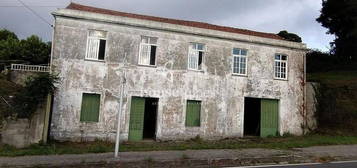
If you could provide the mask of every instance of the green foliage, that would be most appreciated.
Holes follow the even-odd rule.
[[[297,35],[293,33],[290,33],[285,30],[281,31],[276,35],[278,35],[286,40],[296,42],[300,42],[298,43],[302,42],[301,36],[300,38],[298,35]]]
[[[329,132],[337,133],[342,131],[349,134],[357,134],[357,71],[336,71],[334,72],[316,73],[308,74],[308,80],[310,81],[319,82],[319,85],[314,87],[316,95],[317,104],[316,115],[317,118],[319,131],[326,132],[325,129]]]
[[[14,111],[18,118],[30,118],[32,115],[36,110],[40,103],[44,101],[48,94],[52,94],[54,92],[55,88],[54,84],[58,81],[58,80],[57,76],[52,75],[45,73],[46,74],[41,74],[35,77],[29,77],[25,84],[25,87],[20,90],[15,96],[13,103]]]
[[[318,50],[310,50],[306,55],[306,60],[307,72],[309,73],[324,72],[340,70],[357,70],[357,62],[352,62],[347,64],[347,63],[338,56],[331,54],[327,52],[322,52]]]
[[[21,58],[23,60],[29,61],[30,62],[34,64],[41,64],[48,63],[51,50],[51,43],[44,43],[38,36],[32,35],[25,40],[21,40],[20,45],[22,49]]]
[[[323,0],[322,5],[321,14],[316,20],[329,30],[327,33],[335,35],[336,39],[331,44],[332,48],[332,53],[338,56],[342,60],[348,63],[357,61],[357,18],[356,20],[357,12],[357,0]]]
[[[1,74],[0,75],[0,130],[2,127],[2,122],[6,117],[11,116],[11,112],[12,106],[11,107],[12,97],[22,88],[21,86],[7,80],[5,75]]]
[[[12,32],[8,30],[4,29],[0,29],[0,41],[5,40],[11,39],[15,39],[18,40],[18,38],[15,33]]]
[[[19,59],[21,56],[21,52],[22,50],[20,45],[20,41],[17,39],[10,38],[6,40],[0,40],[0,60],[4,60]]]
[[[22,40],[19,40],[15,34],[5,29],[0,29],[0,60],[23,60],[28,62],[32,64],[46,64],[50,61],[49,60],[51,49],[51,43],[49,42],[46,43],[41,40],[38,36],[34,35],[31,36],[26,39]]]

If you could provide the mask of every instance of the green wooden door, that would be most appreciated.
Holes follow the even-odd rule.
[[[132,97],[130,114],[129,133],[129,138],[128,136],[129,141],[139,141],[143,139],[144,118],[145,104],[145,98],[136,97]]]
[[[278,133],[278,100],[266,99],[262,99],[261,102],[261,120],[260,124],[261,124],[260,136],[263,137],[272,136],[276,136]]]

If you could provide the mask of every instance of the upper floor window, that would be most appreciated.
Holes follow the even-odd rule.
[[[84,58],[91,60],[104,60],[105,55],[106,41],[107,36],[107,32],[103,31],[93,30],[89,30],[87,42],[87,46],[86,57]]]
[[[274,68],[275,78],[278,79],[287,79],[287,61],[288,57],[285,55],[280,54],[276,54],[275,57],[275,63],[274,61],[275,65]]]
[[[235,48],[233,50],[233,66],[232,68],[233,74],[246,75],[247,73],[247,50]]]
[[[139,64],[144,65],[155,65],[156,63],[156,55],[157,43],[157,39],[156,37],[152,37],[142,36],[141,39],[140,47],[139,52]]]
[[[202,65],[204,53],[204,44],[192,43],[191,43],[189,47],[188,62],[188,69],[196,70],[200,70],[202,69]]]

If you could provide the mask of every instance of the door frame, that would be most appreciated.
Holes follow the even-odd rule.
[[[244,121],[245,113],[245,98],[254,98],[262,100],[261,99],[277,100],[278,102],[278,113],[277,111],[278,119],[278,134],[279,136],[283,135],[281,133],[281,117],[280,113],[281,99],[279,98],[267,98],[261,97],[247,96],[243,96],[242,107],[243,107],[242,110],[242,114],[240,118],[241,118],[241,134],[243,138],[244,136],[244,125],[245,119]],[[259,136],[260,138],[260,135]]]
[[[127,97],[130,97],[130,100],[127,101],[128,105],[130,105],[128,109],[128,116],[127,114],[128,118],[127,123],[128,123],[127,125],[128,135],[127,133],[128,137],[127,140],[129,141],[130,124],[131,113],[132,105],[132,101],[133,97],[142,98],[144,98],[145,99],[145,103],[146,103],[146,99],[148,98],[158,99],[157,100],[156,117],[156,121],[155,132],[153,140],[156,140],[157,139],[157,135],[159,126],[159,106],[160,98],[156,97],[142,96],[141,96],[132,95]],[[144,116],[145,114],[145,108],[144,110]],[[145,104],[143,105],[145,106]]]

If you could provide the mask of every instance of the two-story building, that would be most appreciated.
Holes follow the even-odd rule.
[[[280,135],[286,133],[301,135],[304,118],[304,61],[306,50],[306,44],[287,41],[274,34],[221,26],[198,22],[164,18],[120,12],[72,3],[66,8],[53,13],[55,20],[53,46],[51,61],[52,73],[58,74],[61,80],[54,98],[51,126],[51,137],[60,140],[92,140],[96,138],[114,140],[115,136],[120,94],[123,94],[122,112],[120,116],[120,140],[138,140],[147,139],[172,140],[189,139],[198,136],[205,139],[217,139],[231,137]],[[119,91],[123,84],[124,92]]]

